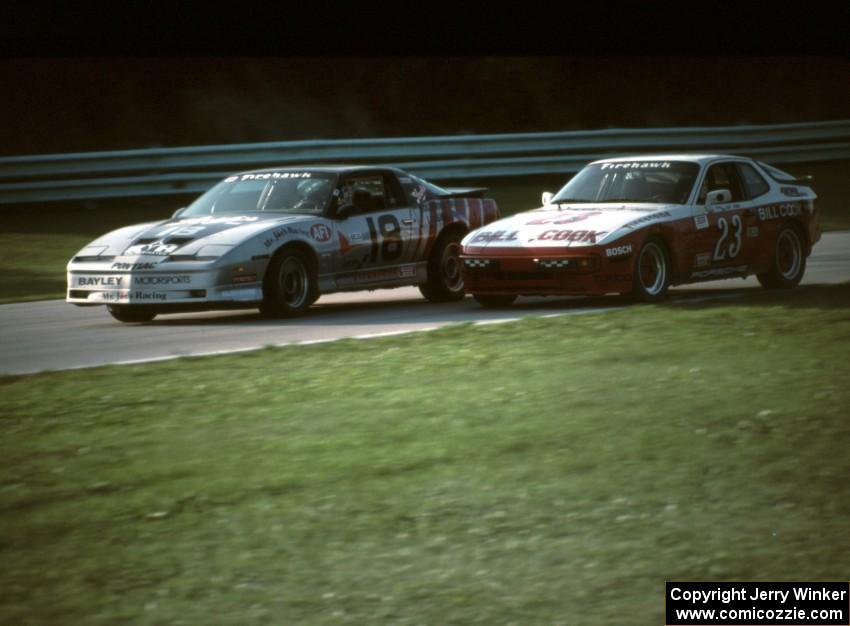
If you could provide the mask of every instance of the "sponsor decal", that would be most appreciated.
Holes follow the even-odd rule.
[[[602,170],[611,169],[663,169],[670,168],[671,164],[668,162],[622,162],[620,163],[603,163],[601,167]]]
[[[157,263],[151,262],[132,263],[120,262],[116,262],[111,265],[111,269],[126,270],[145,270],[154,269]]]
[[[709,227],[709,220],[707,215],[702,214],[694,217],[695,229],[700,230],[705,229]]]
[[[418,186],[411,191],[411,196],[420,204],[426,201],[427,197],[427,189],[423,186]]]
[[[613,257],[625,255],[632,253],[632,244],[627,244],[625,245],[606,249],[606,257]]]
[[[388,280],[393,280],[399,278],[399,269],[395,269],[382,270],[362,271],[354,273],[338,274],[338,281],[343,282],[347,282],[352,281],[356,283],[374,282]]]
[[[712,254],[711,252],[704,252],[696,255],[694,263],[694,267],[706,267],[710,265]]]
[[[757,238],[759,235],[759,227],[757,226],[749,226],[751,227],[747,227],[746,234],[748,238]]]
[[[800,203],[785,203],[781,204],[765,206],[758,209],[759,221],[767,221],[780,218],[781,217],[791,217],[801,215],[801,207]]]
[[[352,241],[362,240],[364,239],[364,235],[363,233],[355,232],[357,233],[353,233],[349,236]]]
[[[134,277],[133,280],[134,284],[139,285],[163,285],[186,284],[191,284],[191,275],[155,275],[147,276],[143,275]]]
[[[256,180],[289,179],[298,179],[311,178],[313,173],[307,172],[272,172],[270,173],[244,174],[239,177],[239,181]]]
[[[550,240],[575,242],[596,243],[597,239],[607,234],[607,231],[583,230],[546,230],[538,238],[538,240]]]
[[[99,300],[107,302],[121,302],[133,300],[137,301],[142,300],[166,301],[168,294],[161,292],[133,291],[115,291],[111,292],[99,292],[93,295],[92,300]]]
[[[150,300],[165,301],[167,298],[167,294],[160,292],[150,292],[136,291],[132,293],[132,299],[137,300]]]
[[[476,234],[470,242],[470,244],[482,241],[493,242],[513,241],[517,240],[518,231],[500,231],[486,232],[487,231]]]
[[[398,276],[403,278],[410,277],[414,277],[416,274],[415,265],[406,265],[400,267],[398,271]]]
[[[331,240],[331,230],[327,225],[319,223],[311,226],[310,231],[310,236],[318,242],[325,242]]]
[[[237,284],[248,283],[257,281],[257,274],[251,274],[249,275],[245,275],[235,276],[231,279],[233,284]]]
[[[159,242],[154,242],[147,244],[138,244],[131,246],[124,251],[124,254],[129,256],[136,255],[167,256],[174,252],[179,246],[176,244],[166,244]]]
[[[119,287],[122,285],[123,277],[107,276],[98,276],[90,277],[82,276],[77,279],[77,286],[106,286]]]
[[[574,215],[553,217],[539,218],[526,222],[526,225],[534,225],[553,224],[558,225],[582,221],[594,216],[601,215],[602,211],[594,211],[590,212],[585,212]]]
[[[126,291],[120,292],[102,292],[94,294],[90,299],[94,300],[113,301],[118,301],[129,300],[130,293]]]
[[[671,217],[670,211],[661,211],[637,219],[624,225],[624,228],[634,228],[640,226],[665,218]]]
[[[691,273],[691,277],[694,278],[721,277],[743,273],[747,270],[747,265],[741,265],[739,266],[733,266],[703,270]]]
[[[795,187],[781,187],[780,190],[783,195],[791,197],[802,197],[806,195],[802,191]]]
[[[295,235],[310,236],[310,234],[307,230],[293,226],[285,226],[272,231],[271,236],[263,241],[264,246],[268,248],[287,235]]]

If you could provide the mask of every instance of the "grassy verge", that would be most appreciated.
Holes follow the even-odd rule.
[[[65,267],[70,257],[84,245],[96,237],[121,226],[167,218],[178,208],[193,200],[193,196],[129,199],[58,203],[43,207],[8,207],[0,211],[0,303],[37,299],[62,298],[65,294]],[[796,175],[813,175],[815,188],[820,197],[821,224],[824,230],[850,229],[850,212],[847,208],[846,183],[850,162],[809,164],[792,164],[782,168]],[[504,216],[539,206],[542,192],[547,190],[555,192],[566,182],[567,177],[546,175],[517,178],[482,179],[467,181],[450,181],[451,186],[488,186],[490,196],[496,199]]]
[[[662,623],[664,579],[845,579],[850,540],[846,531],[850,388],[846,347],[850,332],[850,285],[762,295],[713,306],[634,307],[615,313],[517,322],[489,327],[456,326],[422,335],[265,350],[256,353],[0,379],[0,454],[4,460],[0,493],[0,622],[19,624],[561,624]]]
[[[43,207],[11,207],[0,210],[0,303],[65,297],[67,263],[78,250],[97,237],[117,228],[136,223],[166,219],[178,208],[186,205],[187,197],[112,200],[99,203],[81,202],[53,203]]]

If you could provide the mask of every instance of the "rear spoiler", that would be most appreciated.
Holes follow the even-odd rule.
[[[793,185],[810,186],[813,176],[811,175],[796,177],[784,171],[760,161],[757,162],[773,180],[781,184]]]
[[[483,198],[488,189],[489,188],[444,188],[449,193],[441,197],[449,198]]]
[[[794,178],[789,181],[778,181],[781,182],[786,182],[793,185],[810,186],[813,179],[813,175],[805,175],[805,176]]]

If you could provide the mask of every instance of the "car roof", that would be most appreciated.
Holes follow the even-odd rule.
[[[398,173],[402,171],[397,168],[389,166],[371,165],[359,165],[349,164],[331,165],[327,164],[317,165],[311,165],[289,165],[277,167],[268,167],[259,169],[244,171],[236,173],[237,175],[248,174],[257,174],[279,172],[305,171],[306,170],[340,174],[367,171],[385,171],[389,170]]]
[[[592,163],[621,162],[644,162],[667,161],[686,161],[700,164],[704,164],[719,160],[738,160],[751,161],[751,158],[726,154],[684,153],[678,153],[676,154],[657,154],[625,156],[614,157],[596,160]]]

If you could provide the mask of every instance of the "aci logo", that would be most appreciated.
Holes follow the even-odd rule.
[[[312,238],[319,242],[325,242],[331,240],[331,232],[329,228],[324,224],[314,224],[310,229],[310,234]]]

